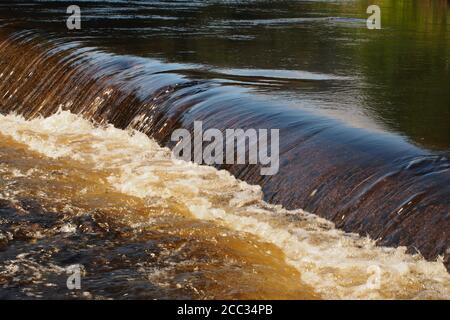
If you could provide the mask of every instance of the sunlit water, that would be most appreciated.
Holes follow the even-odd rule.
[[[336,1],[219,1],[151,1],[147,0],[129,1],[82,1],[82,30],[69,32],[66,28],[66,9],[70,2],[57,0],[23,1],[3,1],[0,5],[0,18],[9,25],[18,28],[37,30],[67,38],[80,40],[114,53],[142,56],[187,64],[192,72],[200,71],[199,78],[213,78],[249,87],[256,93],[264,95],[265,99],[285,100],[295,108],[303,108],[330,115],[356,126],[398,133],[414,143],[437,149],[448,149],[450,145],[450,97],[448,93],[450,80],[450,8],[447,0],[423,1],[376,0]],[[369,4],[379,4],[382,14],[382,30],[366,30],[366,10]],[[318,73],[318,77],[308,77],[309,73]],[[217,73],[217,69],[226,71]]]
[[[9,298],[219,298],[278,298],[301,299],[330,298],[450,298],[448,269],[449,211],[449,60],[448,1],[378,1],[383,11],[383,30],[368,31],[365,27],[367,1],[342,2],[316,1],[201,1],[179,2],[145,1],[82,1],[83,30],[68,32],[65,27],[67,1],[5,1],[0,4],[1,31],[0,38],[0,244],[0,297]],[[262,178],[257,168],[236,166],[213,168],[170,159],[170,131],[180,126],[189,127],[197,117],[213,127],[276,127],[281,129],[281,166],[279,175]],[[72,264],[84,265],[82,291],[67,291],[65,268]]]
[[[419,256],[406,255],[403,248],[394,249],[375,247],[373,241],[339,231],[330,222],[300,210],[290,211],[264,203],[259,186],[251,186],[232,177],[228,172],[171,159],[170,151],[161,147],[141,133],[106,127],[95,127],[88,121],[67,112],[62,112],[48,118],[27,121],[17,116],[1,117],[2,151],[1,175],[2,179],[2,234],[3,243],[1,280],[5,297],[27,295],[34,297],[68,295],[61,287],[61,269],[72,262],[84,264],[87,270],[86,297],[127,297],[256,298],[449,298],[450,276],[441,262],[426,262]],[[373,266],[380,269],[380,286],[372,286]]]

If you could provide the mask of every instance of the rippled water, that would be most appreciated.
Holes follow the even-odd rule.
[[[66,9],[70,2],[57,0],[21,1],[1,1],[0,16],[6,22],[22,28],[39,30],[67,38],[85,41],[110,52],[157,58],[167,62],[177,62],[185,64],[196,72],[200,70],[202,78],[208,77],[247,86],[267,99],[284,100],[294,107],[322,112],[357,126],[398,133],[414,143],[436,149],[448,149],[450,145],[450,96],[448,92],[450,80],[450,11],[447,0],[427,1],[376,0],[382,11],[382,30],[366,30],[366,8],[374,1],[199,1],[82,1],[82,30],[68,33],[65,25]],[[217,73],[215,69],[225,69],[226,73]],[[311,78],[308,73],[320,74]],[[241,70],[250,69],[250,74]]]
[[[0,3],[0,240],[0,297],[9,298],[258,298],[449,298],[448,250],[450,223],[449,102],[448,1],[379,1],[383,14],[383,31],[368,31],[365,27],[367,1],[287,1],[281,2],[259,1],[82,1],[82,30],[69,32],[65,28],[67,1],[17,1]],[[272,177],[261,177],[258,166],[239,165],[208,167],[170,159],[170,132],[179,127],[191,129],[194,120],[202,120],[207,128],[280,128],[280,173]],[[65,266],[77,263],[83,264],[83,291],[67,291]],[[372,286],[374,272],[380,272],[380,286]]]
[[[289,211],[263,202],[261,189],[236,180],[228,172],[171,159],[170,152],[138,132],[127,132],[110,127],[95,127],[89,122],[66,111],[48,118],[28,121],[16,116],[1,117],[0,134],[14,139],[2,139],[2,181],[4,185],[2,211],[9,213],[2,224],[7,247],[4,257],[1,278],[6,288],[6,297],[26,295],[35,296],[61,295],[61,288],[56,285],[61,266],[72,262],[81,263],[88,268],[87,291],[92,286],[93,295],[101,297],[119,297],[127,294],[136,297],[247,298],[448,298],[450,277],[441,262],[426,262],[422,258],[405,254],[404,249],[377,248],[371,240],[337,231],[331,223],[301,210]],[[380,287],[375,289],[368,284],[372,266],[378,266],[382,272]],[[15,242],[28,241],[27,249],[16,257]]]

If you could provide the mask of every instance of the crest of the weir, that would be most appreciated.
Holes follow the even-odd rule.
[[[369,132],[362,129],[348,127],[336,121],[279,105],[268,104],[239,89],[218,84],[208,80],[195,80],[172,71],[171,65],[147,59],[113,55],[67,42],[45,40],[29,32],[11,33],[2,30],[0,52],[0,113],[15,112],[29,118],[51,115],[61,108],[101,123],[110,123],[119,128],[134,128],[157,140],[161,145],[172,147],[171,134],[177,128],[193,129],[194,120],[203,121],[204,129],[251,128],[280,129],[280,171],[274,176],[261,176],[259,165],[222,165],[221,169],[227,169],[239,179],[262,186],[266,201],[292,209],[301,208],[331,220],[345,231],[368,235],[382,245],[395,246],[408,246],[411,252],[419,251],[428,259],[435,259],[440,255],[445,257],[447,268],[449,262],[447,250],[450,226],[450,167],[448,155],[433,153],[410,144],[393,135]]]

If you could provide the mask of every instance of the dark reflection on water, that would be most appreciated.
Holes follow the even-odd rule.
[[[448,152],[430,152],[405,142],[400,136],[344,126],[338,121],[252,95],[241,84],[262,83],[266,86],[288,81],[306,87],[323,86],[348,79],[324,74],[278,70],[267,77],[264,70],[244,69],[230,71],[219,68],[204,68],[194,64],[161,63],[157,60],[132,56],[115,55],[56,37],[43,38],[32,31],[1,34],[0,59],[1,75],[0,92],[4,92],[0,105],[0,111],[4,114],[15,112],[28,118],[53,115],[60,107],[94,121],[110,123],[120,129],[133,128],[146,134],[164,146],[173,147],[170,136],[177,127],[192,129],[194,121],[202,120],[205,128],[217,128],[223,131],[227,128],[280,128],[280,171],[274,176],[261,176],[258,165],[223,165],[218,168],[226,169],[239,179],[262,187],[265,200],[291,209],[302,208],[333,221],[339,228],[375,238],[378,244],[389,246],[407,246],[412,253],[418,250],[428,259],[434,260],[439,255],[444,256],[448,267],[447,247],[449,235],[450,172]]]
[[[318,298],[311,288],[301,283],[298,272],[285,264],[282,253],[271,245],[258,242],[256,238],[204,221],[195,220],[180,208],[167,202],[161,207],[154,201],[147,201],[115,192],[105,181],[108,173],[68,160],[52,160],[36,153],[0,134],[0,299],[64,299],[69,298],[98,299],[300,299]],[[71,265],[82,265],[81,290],[68,290],[66,284],[68,276],[66,268]]]
[[[280,172],[274,176],[260,176],[258,166],[224,165],[218,168],[229,170],[236,178],[261,186],[267,201],[290,209],[301,208],[331,220],[340,228],[376,239],[378,244],[389,246],[407,246],[410,253],[419,251],[430,261],[442,255],[448,269],[450,183],[449,148],[448,40],[447,2],[379,1],[383,11],[383,31],[368,31],[365,27],[365,10],[368,2],[210,2],[88,1],[80,2],[83,12],[82,31],[70,32],[65,29],[65,8],[73,2],[50,1],[2,3],[0,14],[9,25],[0,32],[0,93],[0,112],[16,112],[29,118],[53,115],[60,106],[94,121],[111,123],[119,129],[134,128],[153,138],[163,146],[174,147],[169,135],[180,126],[191,130],[194,120],[202,120],[205,128],[280,128]],[[400,135],[373,132],[343,125],[333,117],[359,127],[384,131],[398,131]],[[438,149],[435,153],[409,143],[401,135],[419,144]],[[0,205],[16,216],[9,202]],[[329,114],[325,117],[301,109]],[[144,233],[139,241],[148,241]]]
[[[189,75],[201,78],[211,78],[249,88],[268,99],[285,100],[294,107],[316,110],[361,127],[394,131],[421,145],[441,150],[450,148],[450,73],[449,10],[448,1],[409,1],[381,0],[372,1],[174,1],[2,1],[0,8],[0,16],[4,22],[13,22],[16,27],[43,30],[70,38],[87,41],[91,44],[116,53],[160,58],[166,61],[188,64]],[[65,27],[66,7],[75,3],[82,7],[82,31],[68,32]],[[369,2],[380,4],[382,11],[382,30],[368,31],[365,26],[366,10]],[[299,72],[288,74],[284,70]]]

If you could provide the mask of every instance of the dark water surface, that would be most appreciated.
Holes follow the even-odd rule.
[[[97,297],[179,298],[348,298],[448,298],[449,279],[442,262],[449,268],[450,218],[450,102],[449,1],[376,1],[382,9],[382,30],[366,30],[366,1],[5,1],[0,4],[0,55],[1,169],[0,278],[4,297],[68,296],[66,291],[45,291],[45,286],[59,288],[64,279],[62,266],[79,261],[88,269],[88,298]],[[174,147],[169,137],[175,128],[192,128],[194,120],[202,120],[205,128],[280,128],[280,173],[261,177],[258,165],[221,165],[235,177],[261,188],[261,193],[218,170],[172,163],[154,141],[165,147]],[[338,228],[372,238],[378,246],[405,246],[410,254],[421,253],[430,263],[396,249],[377,247],[367,239],[339,231],[331,224],[300,211],[288,211],[267,202],[292,210],[301,208],[334,222]],[[65,26],[66,8],[75,3],[82,8],[82,30],[69,32]],[[96,123],[110,123],[119,129],[136,129],[152,139],[128,137],[126,131],[92,127],[74,113]],[[366,287],[369,267],[382,269],[382,288]],[[29,292],[25,283],[34,270]],[[97,262],[98,249],[107,247]],[[11,111],[24,116],[27,120],[12,115]]]
[[[401,1],[395,0],[371,1],[189,1],[1,1],[0,16],[6,22],[17,21],[21,27],[54,33],[63,37],[86,40],[95,46],[116,53],[158,58],[163,61],[187,64],[188,72],[202,78],[212,78],[248,87],[259,94],[267,95],[266,99],[286,100],[295,108],[306,108],[332,115],[353,125],[396,132],[414,143],[436,149],[448,149],[450,145],[450,22],[448,1]],[[76,3],[82,8],[82,31],[68,32],[65,27],[66,7]],[[382,11],[382,30],[366,30],[367,6],[374,3],[379,4]]]

